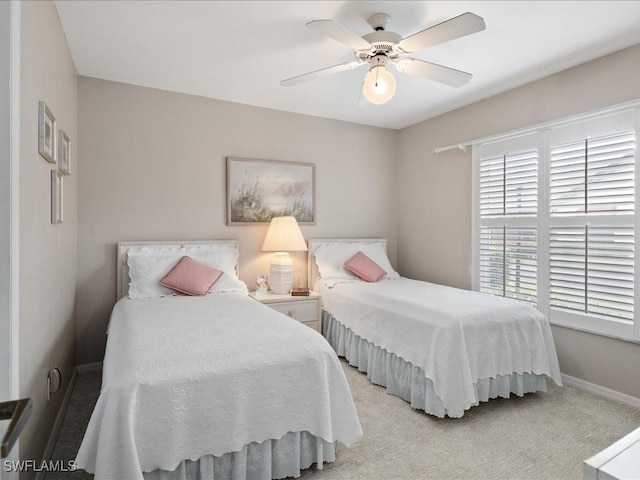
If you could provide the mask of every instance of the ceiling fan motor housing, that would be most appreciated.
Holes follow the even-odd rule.
[[[401,36],[394,32],[380,30],[364,35],[362,38],[368,41],[372,46],[370,50],[356,51],[356,56],[358,59],[366,61],[371,58],[377,55],[382,54],[386,55],[388,58],[393,59],[397,58],[400,54],[396,47],[402,38]]]

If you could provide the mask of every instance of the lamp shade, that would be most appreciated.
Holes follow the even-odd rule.
[[[267,234],[263,244],[262,251],[273,252],[307,251],[307,247],[295,217],[288,216],[282,217],[275,217],[271,220]]]
[[[370,102],[378,105],[386,103],[394,96],[396,89],[396,81],[392,73],[387,70],[384,64],[378,64],[369,70],[365,76],[362,91],[366,99]]]

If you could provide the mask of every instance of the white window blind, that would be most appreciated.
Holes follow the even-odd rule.
[[[552,227],[550,246],[550,306],[596,314],[613,318],[633,320],[634,268],[634,233],[632,227],[593,227],[587,225],[578,227]]]
[[[480,291],[497,295],[536,303],[536,285],[537,263],[536,228],[501,226],[503,227],[482,227],[480,231]]]
[[[512,155],[502,155],[497,157],[482,159],[480,165],[480,205],[481,217],[488,217],[518,215],[535,215],[537,211],[537,165],[538,161],[537,152],[533,151]]]
[[[536,303],[536,294],[537,254],[535,218],[527,225],[509,225],[514,219],[535,216],[538,208],[537,195],[538,155],[535,149],[513,154],[506,153],[481,159],[480,164],[479,194],[480,214],[479,253],[479,289],[484,292]]]
[[[634,212],[634,153],[635,145],[633,132],[625,132],[617,134],[593,139],[587,139],[551,148],[550,163],[550,206],[552,215],[574,215],[578,213],[615,213]]]
[[[619,132],[612,134],[550,147],[550,306],[597,315],[607,318],[633,321],[634,303],[634,239],[635,145],[634,132]],[[595,215],[599,217],[597,224],[593,223]]]

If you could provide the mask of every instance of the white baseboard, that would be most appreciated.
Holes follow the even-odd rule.
[[[575,377],[566,374],[562,374],[562,380],[565,385],[578,388],[589,392],[596,395],[630,405],[635,407],[640,408],[640,399],[627,394],[622,393]]]
[[[69,382],[64,398],[61,404],[43,455],[43,459],[47,460],[51,459],[54,448],[69,404],[72,392],[76,382],[77,376],[77,367],[73,372],[71,379]],[[36,480],[44,480],[45,472],[44,470],[39,470],[36,476]]]

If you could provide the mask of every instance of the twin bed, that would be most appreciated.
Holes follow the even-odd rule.
[[[335,459],[335,441],[349,446],[361,438],[362,432],[348,385],[336,353],[367,374],[371,381],[434,416],[462,417],[466,409],[492,398],[546,390],[546,375],[561,385],[557,358],[547,319],[531,306],[519,302],[402,278],[388,264],[385,240],[309,240],[309,283],[323,297],[323,338],[320,334],[250,298],[245,285],[236,276],[238,245],[235,241],[119,243],[118,248],[118,299],[110,319],[101,393],[76,460],[77,465],[101,479],[233,479],[298,477],[304,468]],[[225,272],[208,294],[201,297],[177,296],[159,286],[158,281],[183,254]],[[344,262],[361,250],[388,273],[385,278],[375,283],[364,282],[343,269]]]
[[[350,445],[361,437],[362,433],[346,378],[336,355],[319,333],[252,299],[236,275],[237,246],[235,242],[162,243],[118,244],[119,299],[114,308],[109,325],[101,392],[76,460],[78,467],[95,474],[95,480],[269,478],[298,477],[302,469],[335,459],[335,441]],[[167,296],[154,285],[183,254],[223,270],[220,289],[201,297]],[[137,272],[128,272],[134,259]],[[128,256],[136,248],[136,256]]]
[[[386,256],[386,240],[329,239],[325,240],[309,240],[309,284],[323,297],[323,334],[339,355],[345,357],[351,365],[366,373],[371,382],[386,387],[389,393],[399,396],[416,408],[439,417],[461,418],[469,408],[489,399],[546,390],[546,376],[551,377],[558,385],[562,384],[552,333],[547,319],[531,305],[518,301],[400,277],[392,268]],[[343,264],[361,250],[387,272],[386,278],[374,283],[364,282],[343,268]]]

